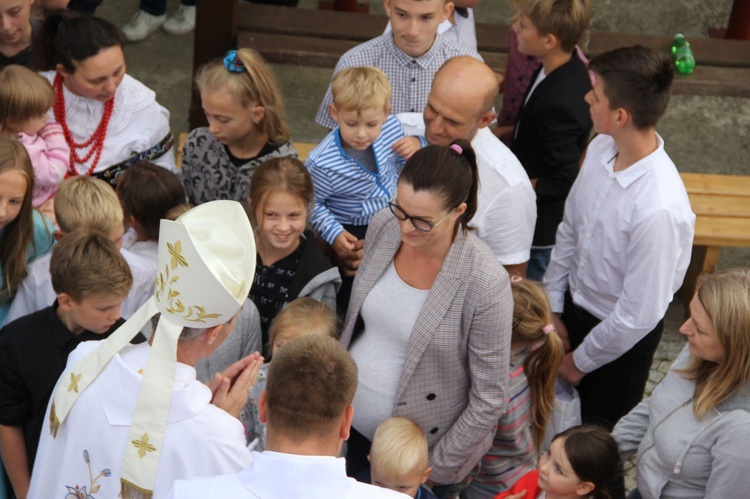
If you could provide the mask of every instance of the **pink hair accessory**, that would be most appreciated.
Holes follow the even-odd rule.
[[[460,156],[463,152],[462,148],[458,145],[457,144],[453,144],[448,147],[458,153]]]
[[[517,275],[511,275],[511,282],[516,283],[522,281],[522,277]]]
[[[549,335],[551,332],[555,330],[554,326],[552,324],[548,324],[542,328],[542,332],[543,331],[545,335]]]

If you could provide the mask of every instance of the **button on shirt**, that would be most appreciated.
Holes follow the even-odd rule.
[[[333,75],[346,68],[368,66],[378,67],[385,72],[392,86],[392,113],[415,112],[421,113],[425,108],[434,75],[444,62],[453,57],[466,55],[481,59],[477,52],[463,47],[442,36],[437,36],[431,48],[424,54],[416,58],[409,56],[396,46],[391,33],[387,33],[355,47],[344,54],[338,62]],[[334,102],[330,85],[316,115],[316,122],[332,130],[336,124],[330,116],[329,104]]]
[[[566,202],[564,218],[558,229],[556,243],[544,281],[553,312],[563,312],[564,294],[569,285],[574,303],[602,320],[586,337],[574,354],[575,365],[583,372],[590,372],[616,359],[629,350],[652,329],[664,315],[673,295],[681,285],[690,260],[695,220],[684,185],[675,166],[665,151],[662,138],[657,135],[658,147],[654,152],[622,171],[614,172],[614,165],[618,152],[612,136],[600,135],[591,142],[584,164]]]

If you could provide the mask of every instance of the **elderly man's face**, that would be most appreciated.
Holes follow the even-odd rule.
[[[489,111],[484,114],[481,110],[482,104],[480,96],[473,95],[469,92],[461,92],[460,89],[450,87],[449,83],[438,77],[434,82],[423,114],[425,125],[425,137],[429,144],[448,146],[455,139],[472,140],[478,129],[488,125],[492,120],[492,116]]]

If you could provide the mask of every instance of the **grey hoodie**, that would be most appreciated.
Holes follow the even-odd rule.
[[[704,498],[729,499],[750,497],[750,383],[722,402],[708,415],[699,420],[695,419],[692,400],[695,390],[695,383],[687,380],[673,370],[685,367],[690,357],[689,348],[686,345],[663,381],[657,386],[652,395],[619,421],[613,432],[625,459],[637,451],[637,488],[644,499],[667,498]]]

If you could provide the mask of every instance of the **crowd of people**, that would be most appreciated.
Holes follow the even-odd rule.
[[[237,49],[199,69],[195,79],[209,126],[191,130],[177,166],[168,114],[153,91],[127,74],[122,46],[160,27],[177,34],[194,24],[195,8],[188,0],[165,22],[165,2],[145,1],[123,31],[102,18],[54,10],[42,20],[30,19],[31,0],[0,1],[0,453],[8,486],[0,482],[0,498],[405,497],[418,498],[623,498],[622,461],[637,453],[637,485],[630,498],[739,497],[749,488],[750,404],[750,270],[734,269],[703,277],[690,304],[690,317],[680,330],[688,342],[663,382],[642,401],[653,355],[662,336],[664,313],[686,274],[696,221],[684,186],[655,128],[668,105],[674,69],[668,57],[641,46],[613,49],[588,61],[579,47],[593,13],[589,0],[510,0],[514,10],[508,69],[497,74],[477,54],[471,0],[383,0],[390,22],[384,34],[347,52],[338,63],[315,119],[331,132],[300,162],[272,70],[252,49]],[[583,424],[548,436],[558,382],[578,387]],[[499,116],[494,101],[505,94]]]

